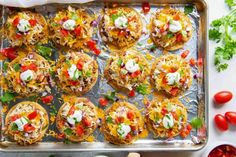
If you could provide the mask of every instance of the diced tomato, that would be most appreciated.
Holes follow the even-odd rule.
[[[170,69],[170,73],[173,73],[177,71],[179,69],[172,67]]]
[[[124,117],[117,117],[115,121],[117,122],[115,123],[119,123],[117,124],[122,123],[124,122]]]
[[[68,113],[69,115],[73,115],[75,111],[75,106],[74,105],[72,106],[71,107]]]
[[[177,15],[174,15],[173,19],[177,21],[181,19],[180,18],[179,14],[175,14]]]
[[[119,30],[118,35],[121,36],[125,36],[126,35],[126,31],[122,30]]]
[[[16,81],[19,85],[21,83],[21,79],[20,78],[16,78]]]
[[[38,69],[36,64],[32,63],[28,66],[28,69],[35,71],[39,70]]]
[[[133,90],[131,90],[128,95],[130,97],[134,97],[135,95],[135,91]]]
[[[82,27],[81,26],[77,26],[79,27],[75,28],[74,33],[75,31],[76,36],[80,36],[81,35]]]
[[[132,131],[136,131],[137,129],[138,128],[134,125],[130,125],[130,127]]]
[[[190,51],[189,50],[185,50],[181,55],[182,58],[185,58],[189,55]]]
[[[58,134],[57,135],[57,139],[64,139],[65,138],[65,134],[64,133],[60,133]]]
[[[187,124],[186,129],[190,131],[192,130],[192,126],[189,124]]]
[[[175,120],[178,120],[178,117],[176,113],[174,112],[171,113]]]
[[[68,20],[70,18],[66,17],[65,17],[60,21],[64,22]]]
[[[146,14],[150,11],[150,4],[147,2],[143,2],[142,4],[142,8],[145,15]]]
[[[160,33],[162,33],[166,31],[169,27],[169,24],[165,24],[161,29],[160,27]]]
[[[23,35],[19,33],[16,33],[15,38],[18,39],[22,38]]]
[[[13,24],[12,22],[13,26],[15,26],[16,27],[19,23],[20,19],[21,18],[17,17],[13,20]]]
[[[131,140],[132,138],[132,137],[129,132],[126,136],[126,140]]]
[[[176,40],[177,42],[181,42],[183,37],[181,33],[178,33],[176,36]]]
[[[98,55],[102,52],[98,49],[96,48],[93,50],[96,55]]]
[[[196,62],[194,58],[192,58],[189,60],[189,64],[192,66],[195,66],[196,64]]]
[[[8,48],[2,49],[0,51],[1,54],[8,58],[12,60],[16,58],[17,56],[15,48],[9,47]]]
[[[179,90],[178,88],[172,88],[170,92],[172,96],[176,96]]]
[[[49,96],[45,96],[41,98],[42,102],[46,104],[52,102],[53,98],[53,96],[51,95],[47,95]]]
[[[38,113],[36,110],[34,111],[27,116],[29,120],[31,120],[37,117]]]
[[[133,16],[128,18],[128,22],[130,22],[136,19],[136,16]]]
[[[190,132],[187,130],[185,129],[180,132],[180,136],[183,138],[186,138],[188,136]]]
[[[130,111],[127,112],[127,117],[129,120],[133,120],[134,118],[134,112],[130,110]]]
[[[21,64],[21,68],[20,66],[22,72],[26,71],[27,69],[28,71],[28,66],[22,65]]]
[[[138,77],[141,73],[141,71],[139,70],[136,71],[131,74],[132,79],[133,78],[134,78]]]
[[[87,41],[87,45],[91,51],[92,50],[96,55],[99,55],[101,51],[98,49],[97,50],[96,43],[96,42],[92,40],[88,40],[90,41]]]
[[[82,60],[78,60],[78,61],[76,65],[78,70],[82,70],[83,68],[83,66],[84,62]]]
[[[11,115],[11,120],[12,122],[20,118],[21,116],[17,114],[16,114],[12,116]]]
[[[66,77],[69,78],[70,75],[69,74],[67,70],[66,70],[63,72]]]
[[[63,36],[68,36],[69,34],[68,30],[62,29],[60,31]]]
[[[162,115],[168,114],[166,113],[168,112],[166,108],[163,108],[161,112]]]
[[[33,27],[37,24],[37,20],[33,19],[30,19],[29,22],[31,26],[32,27]]]
[[[106,106],[108,104],[108,100],[105,98],[101,97],[101,99],[100,97],[98,101],[101,106]]]
[[[111,16],[112,15],[117,13],[119,11],[115,10],[111,10],[110,14],[111,12]]]
[[[30,124],[25,124],[24,127],[23,127],[25,132],[31,132],[35,130],[35,127]]]
[[[168,82],[168,81],[165,76],[162,78],[162,83],[165,84],[169,83]]]
[[[90,127],[91,126],[91,122],[88,118],[84,117],[82,121],[85,126]]]
[[[84,130],[82,126],[80,125],[79,124],[76,128],[76,131],[77,135],[82,136],[84,134]]]
[[[79,81],[70,80],[68,81],[70,85],[75,86],[77,86],[79,83]]]

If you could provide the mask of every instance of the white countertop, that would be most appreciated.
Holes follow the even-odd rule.
[[[235,71],[236,63],[236,59],[232,60],[229,67],[226,71],[219,73],[216,70],[214,66],[214,50],[215,46],[214,42],[209,41],[209,67],[210,65],[209,72],[209,111],[209,140],[207,146],[202,150],[195,152],[170,152],[142,153],[142,157],[153,157],[158,155],[158,157],[200,157],[204,151],[212,145],[217,142],[225,141],[231,143],[236,141],[235,135],[236,131],[236,127],[230,127],[229,131],[221,133],[215,128],[213,121],[215,114],[219,113],[223,114],[227,111],[232,111],[232,110],[236,111],[236,69]],[[228,12],[228,8],[224,2],[224,0],[208,0],[209,12],[209,20],[210,22],[215,19],[221,16],[226,14]],[[215,93],[222,90],[228,90],[232,92],[235,96],[229,103],[221,107],[215,107],[212,102],[212,98]],[[26,154],[4,154],[4,155],[0,153],[0,156],[9,157],[23,156],[26,157],[43,156],[47,157],[54,153]],[[92,153],[88,153],[64,154],[61,153],[55,156],[69,156],[92,157],[93,155]],[[117,156],[117,153],[115,153],[111,156],[113,157]],[[118,156],[121,157],[121,154]]]

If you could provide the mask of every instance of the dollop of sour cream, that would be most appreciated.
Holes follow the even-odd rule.
[[[76,66],[75,64],[72,64],[70,68],[69,67],[68,72],[70,79],[78,79],[80,75],[79,76],[79,71]]]
[[[177,72],[172,73],[168,73],[166,76],[168,84],[167,82],[167,84],[170,85],[174,85],[175,83],[179,83],[180,77],[180,73],[176,71]]]
[[[123,138],[125,138],[127,135],[131,130],[130,126],[125,124],[121,124],[117,130],[118,134]]]
[[[18,119],[13,122],[17,125],[19,131],[23,131],[24,129],[24,125],[28,123],[27,119],[24,117],[22,117]]]
[[[132,59],[131,59],[127,61],[125,65],[126,70],[131,73],[132,73],[140,69],[138,64]]]
[[[19,24],[18,22],[17,28],[19,31],[24,33],[30,30],[30,25],[29,21],[24,19],[20,19]]]
[[[118,17],[117,20],[116,18],[114,23],[116,28],[123,29],[127,28],[128,24],[128,19],[126,17],[122,16],[120,17]]]
[[[73,114],[67,117],[67,122],[71,124],[71,125],[75,125],[76,122],[80,122],[82,119],[82,111],[80,110],[76,110]]]
[[[32,80],[34,76],[34,72],[31,70],[27,70],[23,72],[20,74],[20,79],[25,82]]]
[[[170,22],[169,29],[170,32],[175,33],[181,30],[182,30],[182,26],[180,22],[178,21],[173,20],[173,21]]]
[[[63,28],[67,30],[74,30],[76,24],[75,20],[69,19],[67,20],[63,23]]]
[[[174,125],[174,119],[172,115],[173,114],[168,114],[164,116],[163,121],[163,126],[167,129],[169,129],[173,127]]]

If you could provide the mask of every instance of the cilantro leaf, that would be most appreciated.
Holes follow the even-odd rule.
[[[4,72],[6,72],[8,68],[8,63],[10,62],[4,62],[3,67]]]
[[[16,131],[18,130],[18,127],[16,123],[13,123],[11,127],[11,130]]]
[[[192,13],[194,8],[192,7],[194,6],[185,6],[184,8],[184,12],[186,15]]]
[[[72,129],[68,128],[67,127],[64,131],[65,134],[70,136],[72,133]]]
[[[226,4],[230,7],[236,6],[236,2],[233,0],[225,0]]]
[[[145,84],[139,84],[141,85],[137,86],[136,91],[141,94],[144,95],[148,93],[147,88],[148,90],[148,86]]]
[[[221,33],[219,32],[220,31],[214,28],[212,29],[210,29],[209,32],[209,39],[212,40],[217,40],[217,42],[219,42],[221,38]]]
[[[106,118],[106,122],[109,123],[113,123],[112,116],[111,118],[110,116]]]
[[[203,120],[200,118],[196,117],[192,119],[190,123],[193,128],[197,129],[201,128],[203,124]]]
[[[18,64],[14,64],[13,67],[15,71],[19,71],[20,69],[20,65]]]
[[[123,62],[121,58],[119,58],[117,62],[117,65],[121,66],[122,62]]]
[[[8,103],[14,99],[15,98],[15,94],[14,93],[6,92],[3,94],[4,95],[0,97],[0,100],[4,103]]]
[[[110,101],[115,101],[115,98],[116,92],[114,91],[109,94],[111,95],[104,95],[105,99],[109,100]]]

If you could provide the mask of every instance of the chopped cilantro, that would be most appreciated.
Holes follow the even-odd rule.
[[[20,65],[18,64],[14,64],[13,67],[15,71],[19,71],[20,69]]]
[[[193,128],[197,129],[201,128],[203,124],[203,120],[200,118],[195,117],[195,118],[192,119],[190,123]]]
[[[31,76],[28,76],[26,80],[28,81],[31,80]]]
[[[236,1],[234,0],[225,0],[226,4],[230,7],[236,6]]]
[[[14,99],[15,98],[15,94],[14,93],[6,92],[3,94],[4,95],[0,97],[0,100],[4,103],[8,103]]]
[[[11,127],[11,130],[16,131],[18,130],[18,127],[16,123],[13,123]]]
[[[92,73],[89,71],[88,71],[85,73],[86,77],[90,77]]]
[[[71,66],[71,64],[69,60],[67,60],[65,61],[68,66]]]
[[[136,91],[141,94],[143,95],[147,94],[148,90],[147,92],[148,86],[145,84],[139,84],[141,85],[137,86]]]
[[[106,118],[106,122],[109,123],[113,123],[112,116],[111,118],[110,116]]]
[[[185,6],[184,8],[184,12],[186,15],[192,13],[194,8],[192,7],[194,6]]]
[[[121,58],[119,58],[117,62],[117,65],[121,66],[122,62],[123,62]]]
[[[52,48],[40,45],[36,45],[36,51],[41,55],[48,60],[49,60],[52,54],[52,50],[53,52]]]
[[[30,96],[29,99],[31,101],[36,101],[37,97],[35,94],[34,96]]]
[[[3,66],[3,70],[6,71],[7,71],[8,67],[8,63],[10,62],[4,62]]]
[[[72,129],[68,128],[67,127],[64,131],[65,134],[70,136],[72,133]]]
[[[168,39],[173,37],[174,35],[172,33],[168,33],[167,36]]]
[[[56,107],[53,105],[52,107],[51,105],[50,114],[51,116],[55,116],[57,113]]]
[[[111,18],[114,23],[116,19],[122,15],[122,13],[116,13],[118,14],[113,14],[112,13]]]
[[[77,14],[73,12],[71,16],[71,19],[76,20],[79,18]]]
[[[110,101],[115,101],[115,98],[116,92],[114,91],[109,94],[111,95],[104,95],[105,98]]]
[[[66,144],[71,144],[71,141],[69,139],[65,139],[64,142]]]

